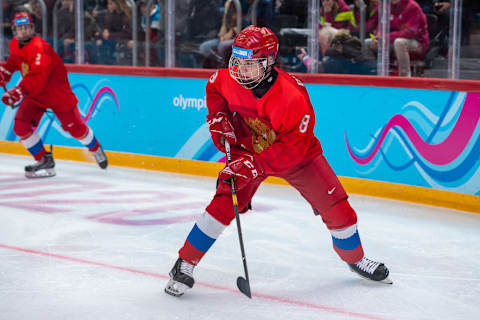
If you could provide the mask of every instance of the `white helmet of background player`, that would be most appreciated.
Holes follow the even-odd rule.
[[[229,63],[229,72],[232,78],[244,87],[248,89],[253,89],[264,79],[268,76],[277,56],[278,50],[278,40],[274,33],[267,27],[259,27],[251,25],[241,31],[232,44],[232,54]]]
[[[32,18],[28,12],[25,11],[16,13],[15,14],[12,20],[12,30],[13,34],[17,39],[20,43],[24,44],[33,38],[34,34],[34,26]]]

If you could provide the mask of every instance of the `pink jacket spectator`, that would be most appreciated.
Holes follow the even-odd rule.
[[[412,0],[400,0],[400,2],[391,5],[390,41],[392,44],[396,38],[416,39],[422,46],[424,55],[428,48],[429,44],[428,25],[427,27],[426,17],[422,10],[416,1]]]
[[[366,16],[365,29],[366,34],[375,33],[377,28],[378,22],[378,5],[376,5],[368,12],[366,12]],[[359,31],[360,25],[360,10],[356,10],[355,12],[355,16],[357,27],[349,30],[353,31]]]
[[[324,13],[322,8],[320,9],[321,23],[320,28],[322,28],[325,23],[329,23],[334,28],[339,29],[343,28],[347,29],[351,29],[357,25],[355,19],[354,15],[347,4],[342,0],[338,0],[338,10],[334,16],[334,12]]]

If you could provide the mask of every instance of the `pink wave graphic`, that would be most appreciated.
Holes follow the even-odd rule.
[[[435,165],[445,165],[456,159],[464,150],[473,134],[480,119],[480,93],[468,93],[465,100],[463,108],[456,123],[449,136],[443,142],[436,144],[430,144],[424,141],[416,131],[409,121],[402,115],[396,115],[392,117],[384,129],[373,151],[367,156],[363,158],[357,157],[352,151],[349,145],[345,133],[345,139],[348,151],[353,159],[358,163],[363,165],[369,163],[375,156],[379,150],[387,134],[391,128],[397,126],[403,130],[415,148],[423,158]]]
[[[96,94],[84,119],[86,123],[88,121],[95,108],[96,104],[99,99],[103,94],[107,93],[111,94],[114,99],[118,108],[119,104],[119,102],[114,91],[111,88],[107,87],[102,87]]]

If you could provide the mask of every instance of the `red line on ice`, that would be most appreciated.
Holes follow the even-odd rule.
[[[43,256],[81,263],[91,265],[138,274],[164,279],[169,279],[169,276],[135,269],[98,262],[72,257],[46,252],[35,250],[0,244],[0,248],[12,250]],[[379,320],[387,320],[385,318],[378,316],[355,312],[350,311],[338,308],[330,307],[322,305],[299,301],[268,295],[257,293],[252,293],[252,296],[258,298],[307,308],[315,309],[338,314],[343,314],[348,316],[352,316],[364,319]],[[210,284],[208,283],[196,282],[196,285],[234,293],[240,293],[237,289]]]

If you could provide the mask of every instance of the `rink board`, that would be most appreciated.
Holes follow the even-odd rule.
[[[474,86],[469,91],[469,83],[449,90],[448,85],[440,88],[432,85],[435,90],[428,89],[427,85],[420,89],[397,87],[382,87],[353,84],[320,83],[307,77],[300,77],[308,80],[306,86],[316,113],[315,135],[320,139],[326,156],[337,174],[353,181],[362,180],[426,188],[426,192],[438,190],[466,196],[477,205],[480,193],[480,95]],[[176,171],[182,172],[189,160],[207,164],[197,166],[196,173],[211,175],[210,168],[217,169],[224,156],[217,151],[211,142],[205,119],[207,112],[205,96],[206,75],[192,78],[176,77],[175,73],[162,76],[152,76],[138,68],[129,74],[83,73],[76,71],[69,75],[72,88],[79,99],[79,106],[82,114],[106,149],[116,156],[128,154],[127,165],[137,167],[135,161],[150,163],[149,159],[165,159],[156,167],[146,164],[145,168]],[[69,147],[80,147],[79,143],[63,131],[53,115],[47,114],[37,130],[47,144]],[[15,112],[8,108],[1,108],[0,113],[0,140],[15,142],[19,140],[13,132],[13,120]],[[182,165],[165,166],[164,161],[176,163],[180,161]],[[19,76],[17,72],[10,85],[18,82]]]

